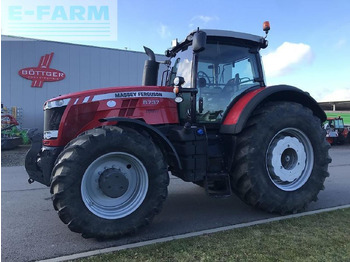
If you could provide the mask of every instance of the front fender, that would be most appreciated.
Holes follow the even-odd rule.
[[[277,86],[265,87],[259,88],[245,94],[237,101],[232,106],[227,112],[224,117],[223,123],[220,128],[220,133],[225,134],[236,134],[240,133],[243,129],[247,121],[254,110],[259,105],[271,101],[285,101],[296,102],[301,104],[311,109],[316,116],[320,118],[321,122],[324,122],[326,119],[326,115],[318,104],[308,93],[301,90],[295,87],[287,85],[275,85]]]
[[[101,122],[114,122],[113,124],[117,125],[121,125],[133,128],[136,130],[143,130],[147,132],[166,155],[168,162],[169,166],[179,170],[183,169],[181,164],[180,159],[174,147],[167,137],[160,131],[156,128],[142,121],[134,119],[125,118],[117,117],[111,118],[106,118],[98,120]]]

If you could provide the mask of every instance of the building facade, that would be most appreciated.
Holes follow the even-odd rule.
[[[21,113],[20,121],[23,128],[36,128],[41,132],[43,128],[43,105],[46,100],[61,95],[74,92],[105,87],[141,85],[144,62],[148,58],[146,54],[140,52],[80,45],[65,43],[2,36],[1,45],[2,49],[1,66],[1,103],[5,108],[19,108]],[[156,55],[158,61],[164,60],[165,56]],[[159,75],[161,77],[161,69]]]

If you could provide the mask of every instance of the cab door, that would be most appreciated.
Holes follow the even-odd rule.
[[[260,86],[256,80],[259,74],[257,69],[255,53],[250,52],[250,48],[217,43],[207,44],[205,50],[198,54],[197,71],[197,77],[196,86],[198,90],[196,98],[197,123],[205,123],[220,124],[224,114],[233,100],[245,91],[255,86]]]

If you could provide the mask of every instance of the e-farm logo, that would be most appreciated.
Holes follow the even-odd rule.
[[[49,40],[64,41],[70,40],[105,41],[113,41],[117,40],[117,0],[68,0],[57,1],[43,0],[2,0],[2,34],[7,35]]]

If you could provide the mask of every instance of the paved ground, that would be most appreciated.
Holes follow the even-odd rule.
[[[25,156],[27,152],[30,148],[30,145],[20,145],[14,149],[10,150],[1,151],[1,165],[2,167],[19,166],[24,165],[25,161]]]
[[[162,212],[154,220],[152,224],[135,235],[117,240],[101,242],[93,239],[84,239],[78,234],[72,233],[59,219],[52,206],[48,188],[36,183],[28,185],[25,171],[23,166],[16,167],[2,167],[2,182],[1,204],[2,221],[1,228],[2,248],[1,261],[30,261],[61,256],[70,254],[120,245],[201,230],[263,219],[275,216],[247,206],[234,196],[226,199],[219,199],[209,198],[201,188],[190,183],[186,183],[176,178],[172,178],[169,189],[169,195],[166,201]],[[319,201],[310,205],[308,210],[313,210],[346,204],[350,204],[350,146],[335,146],[329,151],[334,161],[330,165],[331,176],[326,180],[326,190],[319,193]]]

